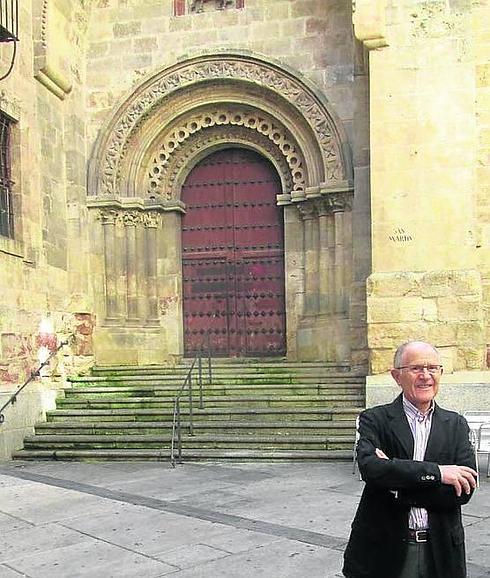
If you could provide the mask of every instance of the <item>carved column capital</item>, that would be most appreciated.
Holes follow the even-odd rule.
[[[101,223],[103,225],[115,225],[119,217],[118,211],[110,209],[100,209],[97,218]]]
[[[320,205],[322,211],[332,213],[337,212],[348,211],[352,210],[353,193],[349,191],[344,191],[340,192],[332,192],[325,194],[317,201]]]
[[[134,226],[136,226],[141,223],[142,219],[142,216],[140,212],[136,211],[124,211],[122,215],[122,221],[125,227]]]
[[[161,220],[161,217],[159,213],[155,212],[145,212],[144,216],[143,217],[143,223],[146,228],[158,228]]]
[[[297,203],[298,212],[303,221],[315,218],[319,216],[323,216],[337,212],[351,211],[352,207],[353,195],[352,191],[331,191],[333,192],[323,193],[320,196]]]
[[[297,204],[299,214],[301,218],[305,221],[313,219],[317,217],[317,207],[315,202],[311,201],[306,201]]]

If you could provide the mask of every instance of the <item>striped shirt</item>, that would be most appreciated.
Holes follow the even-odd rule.
[[[414,447],[413,460],[418,461],[423,461],[431,428],[432,417],[434,409],[433,401],[429,410],[424,414],[419,411],[414,405],[403,396],[403,406],[414,440]],[[425,529],[429,528],[428,519],[428,514],[426,508],[412,507],[409,514],[409,528],[414,530]]]

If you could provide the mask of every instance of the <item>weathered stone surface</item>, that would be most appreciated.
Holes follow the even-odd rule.
[[[64,365],[84,368],[95,353],[101,362],[150,363],[177,358],[182,354],[183,332],[179,213],[163,211],[158,225],[137,220],[141,208],[129,211],[106,246],[104,226],[86,206],[86,195],[96,193],[96,183],[85,177],[96,138],[110,138],[110,119],[128,94],[139,95],[115,132],[136,124],[139,128],[120,146],[134,155],[115,167],[109,161],[105,169],[127,177],[128,188],[114,190],[115,197],[144,199],[147,192],[141,175],[148,174],[168,128],[191,109],[198,115],[212,102],[227,103],[263,112],[276,113],[285,126],[262,135],[271,145],[293,133],[305,151],[302,177],[312,196],[328,187],[328,166],[315,166],[315,147],[304,145],[314,130],[328,141],[334,131],[317,115],[316,103],[323,102],[344,132],[342,147],[353,160],[354,187],[352,221],[343,238],[339,228],[329,231],[321,251],[315,250],[322,233],[316,219],[313,248],[305,250],[305,229],[296,204],[285,207],[285,246],[288,355],[296,358],[349,359],[360,368],[370,354],[372,373],[388,369],[394,348],[406,339],[429,339],[442,348],[446,366],[457,370],[484,367],[490,334],[490,110],[488,50],[490,13],[486,2],[430,2],[391,6],[366,2],[354,12],[354,26],[366,48],[390,47],[367,54],[352,37],[352,5],[344,0],[246,1],[243,9],[216,10],[211,1],[204,12],[174,17],[171,2],[155,0],[20,3],[21,38],[31,38],[2,87],[0,109],[17,122],[12,131],[15,239],[0,238],[0,336],[0,378],[8,387],[24,378],[37,358],[39,322],[50,313],[59,340],[68,325],[79,335]],[[178,99],[158,86],[145,94],[145,79],[181,61],[217,51],[262,58],[270,67],[212,81],[219,67],[208,67],[203,88],[184,84],[204,71],[191,67],[166,82],[178,84]],[[108,293],[123,315],[129,308],[147,319],[147,283],[153,283],[151,324],[115,329],[105,324]],[[243,140],[245,127],[212,146],[259,146],[255,140]],[[198,157],[182,155],[170,195],[179,190],[186,171]],[[122,273],[129,260],[141,280],[128,298],[128,281]],[[279,172],[286,175],[282,201],[293,191],[292,168],[284,170],[268,148]],[[211,127],[202,127],[191,146],[209,147]],[[288,74],[311,87],[312,102],[299,95]],[[156,94],[159,113],[152,117],[146,101]],[[140,227],[133,237],[125,232],[134,216]],[[157,275],[146,277],[146,270],[154,266]],[[276,82],[274,99],[266,92]],[[61,362],[53,372],[64,375]],[[326,265],[336,250],[331,269]],[[141,233],[146,225],[155,233]],[[114,275],[105,275],[111,264]]]
[[[374,273],[369,276],[367,280],[367,286],[366,290],[368,296],[387,297],[398,297],[408,295],[421,295],[421,290],[420,286],[421,280],[421,275],[407,272],[398,272],[394,273]]]
[[[384,323],[403,322],[418,321],[422,319],[424,307],[424,300],[420,297],[405,297],[390,297],[381,299],[373,298],[368,298],[367,305],[367,322],[372,324],[377,323]]]

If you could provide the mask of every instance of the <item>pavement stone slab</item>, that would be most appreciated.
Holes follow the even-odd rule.
[[[34,578],[123,578],[139,576],[147,578],[154,578],[175,572],[176,568],[158,560],[132,552],[92,538],[89,542],[84,541],[79,543],[61,547],[43,552],[42,556],[30,556],[20,557],[9,561],[9,566],[19,572]]]
[[[6,536],[9,532],[13,532],[17,530],[23,530],[31,528],[32,524],[23,520],[19,519],[14,516],[0,512],[0,536]],[[1,555],[1,549],[0,552]]]
[[[268,534],[243,529],[236,528],[232,529],[226,529],[222,533],[205,537],[205,544],[212,547],[220,549],[229,553],[234,554],[252,550],[260,546],[263,546],[282,539],[282,538]]]
[[[204,563],[228,557],[231,555],[230,553],[213,547],[206,544],[194,543],[172,549],[156,555],[157,558],[166,563],[182,569],[192,568]]]
[[[177,578],[336,578],[341,577],[342,556],[363,486],[349,462],[279,463],[193,463],[171,468],[169,464],[149,462],[111,463],[16,462],[0,464],[0,578],[24,577],[29,578],[111,578],[173,576]],[[490,578],[490,479],[483,478],[479,489],[462,513],[467,535],[468,578]],[[12,551],[14,541],[19,545]]]
[[[28,576],[24,573],[20,573],[15,570],[11,569],[8,567],[0,564],[0,578],[19,578],[23,577],[25,578]]]
[[[0,563],[8,563],[15,558],[42,555],[51,550],[71,545],[90,541],[90,538],[70,529],[58,525],[53,523],[27,527],[3,534],[1,538],[0,559]]]
[[[246,577],[263,578],[302,578],[315,576],[324,578],[336,576],[341,565],[341,552],[287,540],[279,540],[267,545],[259,546],[252,550],[248,550],[229,558],[222,558],[196,567],[181,571],[175,574],[175,578],[242,578]]]
[[[128,508],[121,508],[117,517],[109,517],[104,513],[99,515],[83,516],[71,519],[66,523],[68,527],[131,550],[149,555],[153,555],[165,549],[172,549],[183,545],[203,542],[206,536],[222,533],[223,529],[221,525],[185,516],[181,516],[167,512],[155,511],[142,507],[133,506]]]
[[[109,507],[107,500],[94,496],[90,496],[71,490],[67,490],[38,483],[32,483],[9,487],[2,490],[1,494],[0,511],[25,521],[37,524],[59,521],[75,517],[81,514],[86,515],[89,511],[99,512]]]

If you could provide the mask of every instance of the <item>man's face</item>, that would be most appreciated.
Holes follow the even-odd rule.
[[[406,398],[416,407],[421,411],[425,412],[430,408],[431,402],[438,392],[442,370],[431,374],[426,368],[421,371],[413,371],[409,367],[420,366],[436,366],[441,364],[440,358],[437,354],[429,345],[420,343],[407,346],[403,354],[401,366],[406,367],[405,369],[393,369],[391,373],[393,377],[402,390]]]

